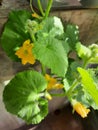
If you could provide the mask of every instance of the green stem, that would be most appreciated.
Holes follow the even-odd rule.
[[[42,97],[46,94],[44,93],[39,93],[38,96],[40,97]]]
[[[32,12],[35,13],[35,12],[32,5],[32,0],[30,0],[30,7]]]
[[[30,28],[29,32],[32,40],[34,43],[36,40],[34,34],[32,34],[32,30]]]
[[[34,43],[36,40],[34,35],[32,35],[32,39]]]
[[[38,0],[38,6],[40,11],[42,15],[43,17],[44,15],[44,13],[40,0]]]
[[[43,76],[44,75],[46,74],[46,69],[44,65],[42,63],[41,67]]]
[[[89,59],[88,60],[84,60],[83,66],[81,66],[85,69],[87,67]]]
[[[53,0],[49,0],[48,5],[45,12],[45,18],[47,18],[49,14],[50,10],[52,6]]]
[[[80,76],[79,78],[75,80],[70,88],[66,94],[69,99],[71,94],[72,94],[72,91],[79,83]]]

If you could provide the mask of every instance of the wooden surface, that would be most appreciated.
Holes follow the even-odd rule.
[[[78,25],[80,29],[80,36],[81,40],[85,43],[91,43],[98,40],[98,35],[97,37],[98,29],[98,9],[83,9],[79,10],[72,10],[58,11],[54,13],[51,13],[54,15],[55,14],[63,19],[63,21],[68,22],[70,22]],[[9,14],[10,10],[15,9],[25,9],[30,10],[29,5],[27,1],[28,0],[3,0],[2,5],[1,7],[0,5],[0,32],[2,32],[2,30],[3,26],[7,19],[8,15],[8,12]]]
[[[56,12],[52,12],[51,15],[53,15],[55,14],[63,19],[64,22],[68,22],[73,23],[78,25],[80,29],[80,37],[81,41],[85,44],[88,44],[94,42],[98,40],[98,16],[97,18],[98,13],[98,9],[88,9],[86,10],[69,10]],[[6,56],[5,51],[4,53],[1,47],[0,48],[0,130],[13,130],[19,126],[21,126],[21,121],[19,120],[15,117],[6,112],[6,111],[4,108],[4,106],[2,100],[2,92],[4,88],[3,83],[4,81],[9,79],[13,77],[14,74],[23,69],[24,69],[21,65],[21,64],[13,62]],[[82,129],[81,122],[79,121],[81,127],[80,127],[81,129],[75,129],[78,128],[78,124],[76,119],[74,120],[74,118],[73,116],[69,118],[66,115],[68,111],[68,109],[66,112],[62,113],[58,116],[54,115],[56,116],[49,115],[49,118],[48,118],[46,118],[46,121],[42,123],[43,125],[39,125],[37,129],[36,127],[36,130],[50,130],[51,127],[51,130],[64,130],[65,130],[66,127],[66,130],[83,130]],[[3,0],[2,5],[0,5],[0,35],[2,31],[5,23],[7,21],[8,15],[9,12],[14,9],[25,9],[30,10],[28,2],[25,0]],[[75,125],[74,129],[71,129],[71,121],[74,121],[73,123]],[[51,121],[49,124],[48,122],[48,126],[45,126],[47,124],[48,120],[48,119]],[[65,128],[64,122],[68,122],[67,123]],[[62,128],[57,128],[58,125],[62,126],[60,127]],[[62,117],[63,118],[60,122],[59,119]],[[51,122],[56,122],[55,123],[54,126]],[[68,129],[68,125],[70,125],[70,129]],[[51,116],[52,117],[54,118],[51,119]],[[71,114],[70,112],[69,116]],[[47,127],[47,129],[44,128]],[[45,127],[43,127],[44,125]],[[58,107],[58,104],[57,105]],[[53,126],[53,129],[52,128]]]
[[[2,3],[2,5],[0,5],[0,35],[1,37],[1,33],[3,29],[4,25],[7,20],[9,12],[12,10],[25,9],[29,10],[30,9],[29,7],[29,3],[25,0],[3,0]],[[2,49],[0,45],[0,82],[10,79],[16,72],[20,70],[20,68],[23,69],[25,68],[22,68],[21,64],[13,62],[7,57],[5,53]],[[9,70],[8,68],[9,66]]]
[[[24,122],[12,115],[6,111],[2,100],[2,95],[4,87],[4,83],[3,81],[10,79],[18,70],[19,69],[21,68],[22,70],[21,65],[11,61],[6,55],[5,52],[4,53],[1,47],[0,48],[0,130],[13,130],[21,126]],[[2,5],[0,5],[0,36],[2,31],[2,30],[5,23],[7,21],[8,15],[9,12],[14,9],[21,9],[26,8],[24,9],[29,9],[28,2],[25,0],[3,0],[2,3]]]
[[[2,31],[3,26],[7,20],[8,15],[11,10],[24,9],[25,9],[29,10],[30,8],[29,9],[29,5],[27,1],[28,0],[2,0],[2,5],[0,5],[0,34]]]
[[[4,88],[4,84],[2,83],[0,83],[0,130],[13,130],[17,128],[19,128],[19,126],[21,126],[25,123],[18,118],[13,115],[12,115],[6,111],[6,110],[3,103],[2,99],[2,95]]]
[[[94,42],[98,41],[98,9],[83,9],[79,10],[68,10],[64,11],[54,12],[53,15],[56,14],[58,17],[63,18],[61,19],[65,22],[73,23],[79,26],[80,35],[80,39],[83,43],[84,44],[90,44]]]
[[[82,10],[69,10],[61,11],[51,12],[51,15],[55,15],[59,17],[61,17],[64,22],[68,22],[76,24],[79,26],[80,34],[80,38],[83,44],[90,44],[94,42],[98,41],[98,9],[84,9],[86,10],[80,9]],[[19,9],[25,9],[30,10],[29,3],[28,4],[27,0],[3,0],[2,5],[0,7],[0,33],[2,32],[5,22],[7,21],[8,15],[9,12],[14,9],[18,10]],[[23,69],[21,65],[21,64],[13,62],[9,59],[0,47],[0,77],[0,81],[2,81],[7,80],[20,70]],[[8,68],[9,65],[9,70]]]

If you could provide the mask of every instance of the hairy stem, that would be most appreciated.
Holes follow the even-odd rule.
[[[32,5],[32,0],[30,0],[30,7],[32,12],[35,13],[35,12]]]
[[[38,0],[38,6],[40,11],[42,15],[43,17],[44,15],[44,13],[40,0]]]
[[[48,17],[50,10],[52,6],[53,0],[49,0],[48,5],[45,12],[45,18]]]
[[[42,73],[44,76],[46,73],[46,68],[43,64],[41,65]]]
[[[79,83],[80,76],[77,80],[76,78],[73,83],[67,93],[66,92],[67,97],[71,98],[70,97],[70,95],[71,95],[73,90]]]

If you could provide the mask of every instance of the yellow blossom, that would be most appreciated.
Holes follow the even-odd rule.
[[[40,16],[36,13],[34,13],[31,15],[35,18],[38,18],[39,20]]]
[[[48,82],[47,90],[54,89],[59,89],[63,88],[63,84],[57,83],[57,80],[56,79],[51,77],[47,74],[46,73],[45,77]]]
[[[77,103],[73,104],[73,109],[83,118],[87,117],[87,115],[90,111],[90,109],[88,109],[83,105],[79,102],[75,102]]]
[[[52,96],[48,93],[47,92],[45,96],[48,100],[52,100]]]
[[[16,55],[20,58],[21,58],[23,66],[24,65],[27,63],[34,64],[35,63],[35,59],[32,52],[32,48],[35,46],[32,44],[30,44],[30,40],[26,40],[23,44],[23,46],[18,49],[15,54]]]

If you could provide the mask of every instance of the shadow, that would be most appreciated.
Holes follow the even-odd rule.
[[[27,124],[27,126],[23,126],[23,129],[22,127],[16,130],[30,130],[28,129],[32,128],[32,130],[84,130],[83,126],[82,125],[82,121],[81,123],[80,117],[76,116],[76,114],[72,114],[72,109],[70,105],[67,105],[69,106],[62,108],[64,109],[58,109],[48,115],[40,124],[32,126],[33,125],[28,126]]]
[[[2,4],[2,0],[0,0],[0,7]]]
[[[81,119],[82,123],[84,127],[84,130],[88,130],[86,129],[91,130],[98,130],[98,111],[95,111],[95,110],[91,108],[91,112],[89,114],[87,118],[83,119]]]
[[[62,109],[58,109],[48,115],[40,124],[36,125],[25,125],[22,127],[14,130],[98,130],[98,111],[96,111],[92,109],[87,118],[84,118],[84,119],[79,116],[76,112],[73,115],[72,112],[72,107],[70,105],[69,103],[69,105],[65,107]]]

